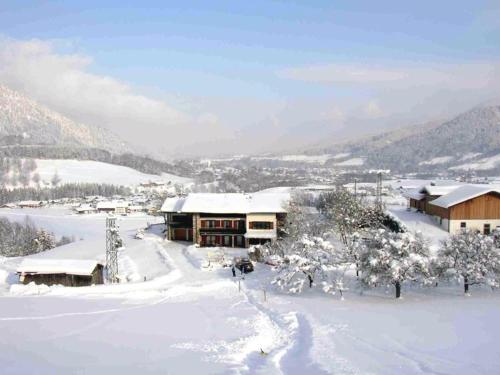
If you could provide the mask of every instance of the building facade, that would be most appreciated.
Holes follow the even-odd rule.
[[[461,185],[448,189],[449,191],[441,195],[436,194],[431,196],[426,188],[411,192],[407,196],[409,199],[411,208],[432,216],[441,227],[451,233],[456,233],[464,229],[476,230],[485,234],[489,234],[496,229],[500,229],[500,189],[486,185]]]
[[[103,273],[103,265],[93,260],[46,259],[29,258],[24,259],[16,271],[19,276],[20,283],[27,284],[34,282],[35,284],[56,285],[62,285],[71,287],[88,286],[96,284],[103,284],[104,280]]]
[[[274,241],[278,238],[279,228],[282,224],[286,213],[284,203],[289,195],[283,194],[263,194],[191,194],[184,198],[167,198],[162,208],[167,226],[167,239],[172,240],[189,241],[204,247],[218,246],[231,247],[247,247]]]

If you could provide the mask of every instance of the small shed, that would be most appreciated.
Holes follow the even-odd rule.
[[[106,212],[111,213],[115,212],[116,207],[116,203],[115,202],[107,201],[102,201],[97,203],[96,208],[98,212]]]
[[[75,208],[75,211],[79,214],[88,214],[96,212],[96,208],[91,206],[87,204],[83,204]]]
[[[60,285],[75,287],[80,286],[89,286],[93,284],[103,284],[103,265],[94,260],[53,259],[47,259],[30,258],[24,259],[16,271],[20,278],[20,283],[27,284],[33,281],[35,284]]]
[[[42,207],[43,205],[43,201],[21,201],[17,203],[20,208],[35,208]]]

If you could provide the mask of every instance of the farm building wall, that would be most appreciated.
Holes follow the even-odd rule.
[[[450,208],[450,220],[477,220],[479,219],[500,220],[500,194],[490,193],[469,200],[456,205]]]
[[[450,213],[449,209],[440,207],[438,206],[434,206],[432,203],[427,205],[427,211],[425,211],[426,214],[444,219],[449,219],[450,215]]]
[[[465,229],[476,230],[484,234],[485,225],[489,225],[490,232],[498,228],[500,229],[500,219],[493,220],[491,219],[480,219],[472,220],[461,219],[457,220],[450,220],[449,232],[453,234],[458,233],[462,228],[462,223],[465,223]]]

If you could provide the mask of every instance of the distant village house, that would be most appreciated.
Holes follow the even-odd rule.
[[[38,208],[43,206],[44,202],[42,201],[22,201],[17,203],[20,208]]]

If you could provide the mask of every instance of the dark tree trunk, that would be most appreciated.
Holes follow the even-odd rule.
[[[359,278],[359,260],[357,256],[355,254],[354,259],[355,259],[356,273],[356,278]]]
[[[398,280],[395,284],[396,298],[396,299],[400,298],[401,294],[401,285],[399,281]]]
[[[469,284],[468,277],[464,277],[464,292],[466,295],[469,291]]]
[[[308,274],[309,286],[311,289],[313,285],[313,280],[311,276],[309,275]]]

